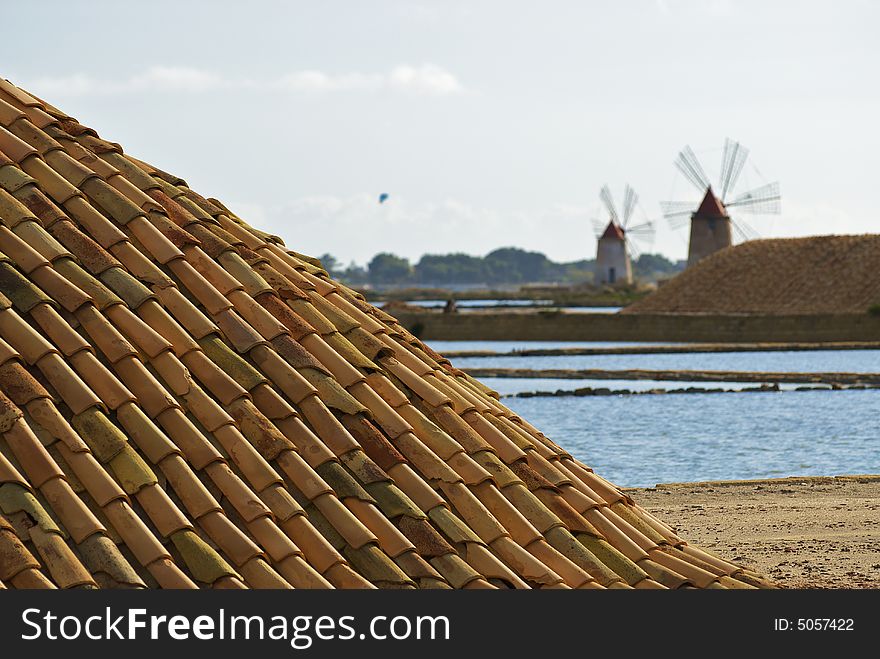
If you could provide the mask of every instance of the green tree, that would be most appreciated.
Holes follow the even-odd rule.
[[[319,258],[324,268],[331,276],[335,276],[340,270],[341,263],[332,255],[328,253],[326,253],[319,257]]]
[[[492,283],[525,283],[545,281],[548,274],[548,267],[551,263],[544,254],[536,252],[530,252],[519,248],[508,247],[495,250],[485,257],[487,279]]]
[[[483,258],[460,253],[442,255],[424,255],[415,266],[415,278],[418,283],[424,285],[475,284],[486,283],[484,264]]]
[[[683,270],[686,262],[682,261],[674,262],[660,254],[641,254],[637,260],[633,263],[633,273],[636,278],[646,280],[654,280],[671,276]]]
[[[340,273],[340,279],[345,283],[349,285],[362,285],[368,282],[368,277],[367,272],[364,267],[357,264],[353,261],[351,261],[347,268]]]
[[[413,271],[412,267],[407,259],[385,252],[375,255],[368,265],[368,277],[371,284],[380,285],[400,284],[405,283],[411,278]]]
[[[414,267],[405,259],[390,253],[377,254],[365,268],[353,262],[344,269],[332,255],[326,254],[321,257],[322,264],[348,285],[363,285],[368,283],[378,286],[416,284],[424,287],[485,284],[489,286],[519,284],[554,283],[573,285],[593,282],[594,260],[588,259],[561,263],[552,261],[543,254],[512,247],[496,249],[484,257],[460,253],[423,255]],[[644,283],[673,276],[684,268],[684,261],[673,261],[659,254],[643,254],[633,261],[633,275]]]

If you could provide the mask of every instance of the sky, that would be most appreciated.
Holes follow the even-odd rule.
[[[660,200],[692,200],[694,193],[672,164],[682,146],[690,143],[711,177],[717,175],[724,138],[735,138],[751,150],[740,188],[776,180],[782,184],[782,215],[745,218],[762,237],[876,232],[880,101],[879,3],[870,1],[630,0],[625,2],[450,0],[433,2],[396,0],[299,2],[239,1],[62,2],[43,0],[8,16],[0,49],[1,75],[42,97],[134,155],[185,179],[196,192],[217,198],[252,225],[281,235],[292,250],[365,264],[376,252],[389,251],[416,260],[424,253],[462,252],[480,255],[505,245],[537,250],[560,262],[595,257],[594,219],[604,219],[597,193],[607,183],[619,201],[627,182],[641,195],[636,219],[657,220],[655,240],[639,247],[675,258],[686,257],[687,230],[673,231],[660,216]]]

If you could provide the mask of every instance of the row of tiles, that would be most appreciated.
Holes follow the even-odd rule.
[[[5,538],[15,529],[20,570],[0,582],[47,571],[57,585],[92,585],[363,587],[380,586],[462,587],[718,586],[765,585],[757,576],[690,546],[500,403],[496,398],[355,293],[330,280],[318,263],[285,249],[279,239],[251,228],[215,200],[203,199],[178,179],[128,156],[79,123],[7,84],[0,92],[0,220],[0,291],[7,296],[0,320],[10,425],[3,434],[5,463],[0,480],[10,493],[0,498]],[[50,552],[44,543],[61,540],[69,552]],[[42,572],[30,562],[36,554],[46,563]]]

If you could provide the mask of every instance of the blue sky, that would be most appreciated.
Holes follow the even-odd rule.
[[[254,225],[280,234],[293,249],[363,262],[382,249],[415,259],[424,253],[461,251],[479,255],[508,244],[542,251],[558,261],[595,256],[592,217],[599,215],[598,189],[607,182],[619,198],[627,181],[639,192],[644,217],[659,217],[659,201],[692,195],[671,164],[680,147],[691,143],[712,176],[727,135],[748,146],[757,169],[747,168],[742,184],[781,180],[783,215],[748,219],[764,237],[876,231],[880,47],[874,33],[880,21],[880,4],[868,1],[635,0],[627,2],[374,1],[276,2],[43,2],[12,15],[1,45],[3,76],[48,100],[135,155],[185,178],[200,193],[219,198]],[[652,249],[680,259],[686,252],[686,233],[672,231],[661,219]],[[381,191],[391,195],[381,207],[375,200]]]

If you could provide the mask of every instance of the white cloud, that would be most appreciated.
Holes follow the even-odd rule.
[[[266,86],[280,90],[318,92],[356,90],[377,90],[387,83],[386,75],[378,74],[351,73],[335,75],[315,70],[307,70],[287,74]]]
[[[226,83],[219,75],[189,67],[151,67],[150,69],[121,80],[102,80],[86,74],[78,73],[67,76],[38,78],[28,83],[34,90],[44,94],[53,94],[73,96],[101,94],[114,95],[118,94],[163,91],[183,91],[202,92],[222,88]]]
[[[465,89],[455,75],[439,66],[431,64],[415,66],[403,64],[382,73],[364,73],[360,72],[332,73],[316,70],[294,71],[273,79],[258,79],[225,77],[215,72],[189,67],[154,67],[123,79],[107,80],[80,73],[57,77],[41,77],[28,82],[23,85],[39,94],[64,96],[136,94],[150,92],[182,92],[197,93],[224,90],[249,90],[283,92],[307,92],[314,93],[348,91],[378,91],[386,89],[429,95],[447,95],[461,92]]]
[[[392,70],[389,77],[389,84],[393,87],[413,90],[431,94],[451,94],[463,91],[462,87],[456,77],[447,71],[434,65],[427,64],[420,67],[405,66],[399,66]]]
[[[674,10],[681,12],[687,12],[693,14],[696,12],[702,12],[714,16],[726,17],[733,14],[734,8],[730,0],[654,0],[655,8],[662,13],[667,14]]]
[[[143,73],[133,76],[122,84],[122,88],[137,91],[167,90],[172,91],[208,91],[225,86],[225,81],[217,74],[193,68],[183,67],[152,67]]]
[[[478,206],[456,199],[414,203],[394,193],[387,201],[380,205],[375,195],[359,194],[345,197],[329,196],[311,196],[273,205],[242,201],[229,201],[228,206],[248,223],[282,237],[291,249],[314,255],[329,252],[344,262],[355,261],[364,264],[376,253],[390,251],[415,261],[425,253],[465,252],[472,254],[485,254],[499,247],[516,246],[544,252],[553,258],[569,260],[593,257],[595,250],[595,240],[587,209],[574,206],[553,205],[533,210],[506,210]],[[561,234],[569,237],[564,248],[560,250],[558,238]]]

